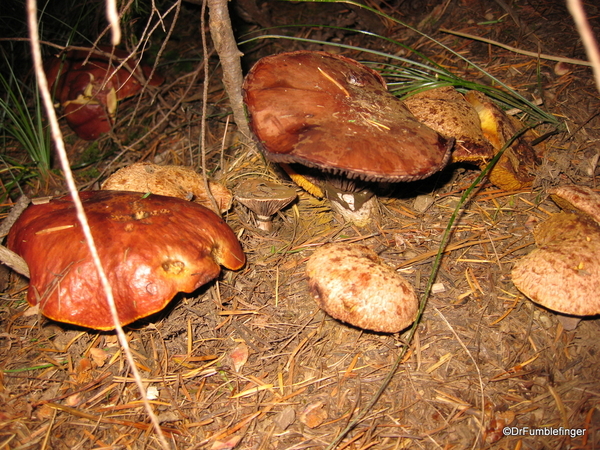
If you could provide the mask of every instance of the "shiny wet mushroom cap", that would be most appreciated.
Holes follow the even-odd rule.
[[[412,286],[392,268],[383,263],[375,252],[363,245],[341,244],[324,245],[312,254],[307,263],[306,270],[310,291],[320,307],[333,317],[357,327],[380,332],[393,333],[403,330],[414,322],[418,309],[418,300]]]
[[[109,191],[87,191],[80,194],[99,254],[113,292],[120,323],[124,325],[157,312],[164,308],[177,292],[192,292],[220,274],[220,265],[233,270],[241,268],[245,262],[245,256],[234,233],[221,218],[205,207],[176,198],[127,192]],[[74,203],[69,195],[42,204],[30,206],[12,227],[6,245],[26,260],[31,274],[27,299],[30,305],[38,305],[44,315],[54,320],[90,328],[105,330],[115,328],[103,290],[77,218]]]
[[[165,79],[153,72],[151,67],[136,63],[128,52],[108,46],[101,46],[96,50],[71,50],[60,56],[54,56],[46,59],[44,66],[49,85],[56,100],[63,109],[64,116],[71,129],[83,140],[95,140],[112,128],[117,110],[118,102],[139,93],[143,86],[139,79],[152,77],[146,82],[150,85],[159,86]],[[128,60],[122,66],[120,60]]]
[[[377,72],[349,58],[324,52],[298,51],[265,57],[255,64],[246,77],[243,87],[245,103],[250,117],[250,125],[269,160],[281,163],[297,163],[327,172],[370,181],[409,181],[427,177],[439,170],[447,163],[452,143],[415,119],[403,103],[387,90],[385,82]]]

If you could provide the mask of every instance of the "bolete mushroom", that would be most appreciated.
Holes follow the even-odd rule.
[[[273,162],[291,166],[293,172],[300,173],[307,167],[321,183],[319,187],[334,205],[339,202],[348,211],[356,211],[358,206],[364,203],[364,190],[371,190],[367,183],[410,181],[427,177],[444,167],[449,159],[452,142],[418,121],[398,98],[387,91],[386,83],[377,72],[349,58],[324,52],[308,51],[297,51],[264,57],[255,64],[245,78],[243,90],[251,127],[267,159]],[[356,185],[363,198],[359,201],[350,200],[352,192],[344,192],[344,185]]]
[[[320,307],[333,317],[357,327],[380,332],[393,333],[403,330],[414,322],[418,309],[418,300],[412,286],[391,267],[385,265],[374,251],[363,245],[337,243],[323,246],[313,253],[307,263],[306,270],[310,291]]]
[[[600,195],[585,186],[559,187],[548,191],[554,198],[558,198],[557,203],[569,210],[554,215],[536,227],[534,234],[537,248],[517,262],[512,269],[512,280],[516,287],[533,301],[557,312],[569,315],[579,316],[600,315],[600,263],[597,258],[600,253],[600,208]]]
[[[135,68],[135,64],[129,60],[120,69],[118,59],[124,60],[130,56],[128,52],[111,47],[101,46],[98,51],[70,50],[63,56],[51,57],[45,61],[45,72],[55,98],[62,108],[68,124],[79,137],[85,140],[94,140],[111,129],[116,114],[118,101],[138,94],[143,87],[137,78],[149,77],[152,71],[149,66],[141,65],[141,69]],[[149,85],[159,86],[164,80],[160,75],[155,74],[148,81]],[[112,61],[108,55],[113,55],[116,59]]]
[[[287,186],[259,178],[250,178],[243,181],[237,186],[236,193],[236,200],[256,214],[256,220],[258,228],[267,231],[272,231],[273,227],[273,221],[272,216],[290,204],[297,198],[297,194],[295,190]]]
[[[192,292],[220,274],[220,265],[233,270],[241,268],[245,262],[245,256],[235,234],[221,218],[211,211],[197,204],[176,198],[127,192],[107,191],[87,191],[80,194],[100,258],[112,288],[120,323],[124,325],[162,310],[177,292]],[[115,327],[93,262],[76,215],[74,204],[70,196],[63,196],[42,204],[30,206],[12,227],[6,245],[26,260],[31,274],[27,299],[30,305],[38,305],[42,314],[54,320],[105,331]]]
[[[131,191],[175,197],[193,201],[211,209],[214,208],[205,187],[204,179],[191,168],[187,167],[172,165],[161,166],[156,164],[145,162],[139,162],[122,168],[115,172],[104,181],[100,187],[104,190]],[[222,213],[228,211],[232,204],[233,196],[227,187],[214,181],[209,181],[208,186],[219,210],[214,212]]]
[[[472,90],[463,95],[451,86],[445,86],[418,93],[404,100],[407,107],[420,121],[447,137],[455,138],[456,142],[452,155],[452,162],[465,162],[483,168],[505,144],[522,126],[517,120],[508,116],[484,94]],[[522,189],[532,184],[534,173],[539,161],[534,149],[521,136],[505,152],[488,176],[492,183],[502,189],[509,190]]]

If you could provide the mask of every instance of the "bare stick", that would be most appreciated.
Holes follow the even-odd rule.
[[[242,96],[242,89],[243,77],[241,67],[241,58],[242,54],[238,48],[233,34],[231,22],[228,11],[227,0],[208,0],[209,12],[209,23],[212,39],[222,65],[223,75],[223,82],[228,95],[233,112],[234,119],[239,130],[249,142],[251,135],[247,121]]]
[[[588,66],[588,67],[592,65],[587,61],[545,54],[524,50],[486,38],[470,34],[441,28],[440,31],[443,32],[461,37],[479,41],[503,48],[515,53],[533,57],[552,61],[563,62],[575,65]]]
[[[112,30],[112,37],[111,42],[113,46],[119,45],[121,38],[121,32],[119,15],[118,13],[116,0],[106,0],[106,14]]]
[[[586,51],[589,60],[593,69],[597,89],[600,91],[600,52],[598,45],[588,21],[582,4],[580,0],[568,0],[567,5],[570,12],[573,17]]]
[[[133,376],[141,394],[141,399],[158,436],[162,448],[166,450],[170,448],[162,431],[159,423],[145,394],[145,389],[128,344],[126,336],[119,322],[115,303],[110,284],[100,260],[81,200],[78,194],[74,178],[71,170],[62,135],[54,108],[47,81],[43,68],[37,18],[37,0],[27,0],[27,17],[31,42],[32,56],[40,93],[47,113],[52,134],[68,188],[72,197],[80,224],[106,296],[107,302],[114,321],[116,333],[127,359]]]

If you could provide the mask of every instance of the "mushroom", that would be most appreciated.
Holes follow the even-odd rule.
[[[236,271],[245,264],[245,256],[235,234],[221,218],[205,207],[176,198],[127,192],[107,191],[87,191],[80,194],[102,264],[112,288],[120,323],[124,325],[162,310],[177,292],[192,292],[220,274],[220,265]],[[31,274],[27,299],[30,305],[39,305],[42,314],[54,320],[105,331],[115,327],[93,262],[77,218],[74,203],[69,195],[51,200],[47,203],[30,206],[15,223],[8,236],[7,246],[26,260]]]
[[[427,177],[444,167],[449,159],[452,142],[416,120],[403,103],[388,91],[385,82],[378,73],[349,58],[324,52],[297,51],[264,57],[256,63],[245,78],[243,90],[251,127],[267,159],[280,164],[289,165],[294,172],[301,173],[308,169],[318,183],[317,188],[334,203],[338,203],[349,213],[357,210],[362,201],[352,201],[353,193],[345,191],[351,185],[365,198],[365,190],[372,191],[372,182],[388,182],[411,181]]]
[[[403,101],[411,112],[422,122],[447,137],[455,137],[456,141],[452,156],[452,162],[467,162],[483,168],[505,144],[523,125],[515,119],[509,117],[485,95],[476,91],[470,91],[464,96],[451,86],[446,86],[423,91],[408,98]],[[534,150],[523,138],[519,138],[505,152],[488,176],[493,184],[505,190],[521,189],[531,185],[539,160]]]
[[[536,227],[534,234],[537,248],[516,263],[512,270],[512,280],[516,287],[533,301],[559,313],[576,316],[600,315],[600,264],[597,259],[600,252],[600,195],[586,187],[570,186],[548,190],[560,206],[564,205],[576,213],[565,211],[554,215]]]
[[[273,225],[272,217],[278,212],[294,201],[297,197],[296,190],[283,185],[258,178],[251,178],[245,180],[237,186],[236,195],[236,199],[243,205],[256,214],[256,220],[258,228],[267,231],[272,231]]]
[[[381,332],[393,333],[403,330],[415,321],[418,309],[418,300],[412,286],[392,268],[382,263],[377,254],[366,246],[338,243],[325,245],[314,252],[307,262],[306,270],[310,291],[320,307],[333,317],[360,328]]]
[[[215,208],[206,191],[204,179],[191,168],[173,165],[162,166],[146,162],[139,162],[120,169],[105,180],[101,187],[104,190],[130,191],[156,194],[191,200],[211,209]],[[213,181],[208,181],[210,192],[214,198],[219,209],[218,213],[226,212],[231,208],[233,196],[229,190],[223,185]]]
[[[45,65],[46,76],[56,99],[62,108],[68,124],[79,137],[85,140],[94,140],[111,129],[116,114],[118,101],[136,95],[143,88],[138,78],[150,77],[152,70],[149,66],[141,65],[141,69],[135,69],[135,64],[129,61],[125,63],[125,67],[117,69],[119,63],[104,55],[112,55],[119,59],[125,59],[131,56],[127,52],[111,47],[101,46],[98,51],[70,50],[63,57],[57,56],[46,60]],[[165,80],[155,73],[147,82],[151,85],[158,86]]]

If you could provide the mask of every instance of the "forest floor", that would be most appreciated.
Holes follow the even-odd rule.
[[[555,71],[556,62],[522,54],[440,31],[444,29],[480,36],[532,52],[585,60],[580,38],[562,1],[542,0],[512,2],[463,0],[451,2],[412,2],[380,3],[378,9],[421,29],[484,69],[565,122],[564,130],[548,139],[533,187],[517,191],[503,191],[487,182],[473,194],[457,222],[416,334],[390,384],[361,422],[347,435],[337,449],[600,449],[600,320],[586,317],[572,331],[564,328],[556,314],[530,301],[514,287],[510,275],[513,264],[535,247],[531,230],[559,209],[545,193],[552,186],[574,184],[596,188],[600,132],[600,101],[589,67],[570,65],[565,73]],[[386,264],[396,267],[422,295],[445,228],[461,195],[479,174],[478,168],[454,164],[426,181],[403,184],[379,200],[379,212],[373,223],[361,229],[338,220],[326,202],[298,189],[299,200],[276,217],[273,233],[260,231],[245,208],[237,203],[223,217],[240,238],[248,262],[239,272],[224,271],[219,279],[190,295],[178,295],[163,312],[126,328],[130,346],[147,387],[156,389],[152,404],[169,442],[177,449],[325,449],[374,396],[404,346],[406,334],[371,333],[337,321],[320,310],[308,291],[305,263],[316,248],[333,241],[360,242],[375,250]],[[0,303],[0,449],[160,449],[114,334],[64,325],[27,312],[27,281],[11,275]],[[287,25],[277,33],[368,47],[376,42],[350,29],[366,29],[405,43],[467,79],[482,80],[475,70],[416,34],[366,11],[342,4],[267,2],[238,2],[236,28],[239,35],[265,27]],[[90,188],[120,167],[140,161],[198,167],[202,82],[187,85],[195,68],[182,62],[165,65],[166,81],[154,103],[144,106],[171,112],[168,122],[139,146],[127,147],[76,173],[82,187]],[[294,186],[252,146],[238,140],[221,82],[216,56],[211,54],[207,124],[208,173],[232,190],[246,177],[259,175]],[[199,7],[183,3],[176,33],[169,39],[168,54],[177,53],[180,62],[200,56]],[[298,49],[326,50],[364,61],[367,56],[335,47],[273,38],[243,49],[245,70],[263,55]],[[503,435],[506,426],[516,430],[543,428],[585,430],[584,436]],[[94,144],[93,154],[104,154],[131,129],[125,126]],[[73,162],[89,157],[90,144],[72,137],[66,141]],[[63,194],[62,182],[29,194]],[[598,27],[599,8],[587,5],[593,25]],[[294,26],[311,23],[345,28]],[[382,51],[398,52],[390,42]],[[183,96],[181,106],[169,111]]]

